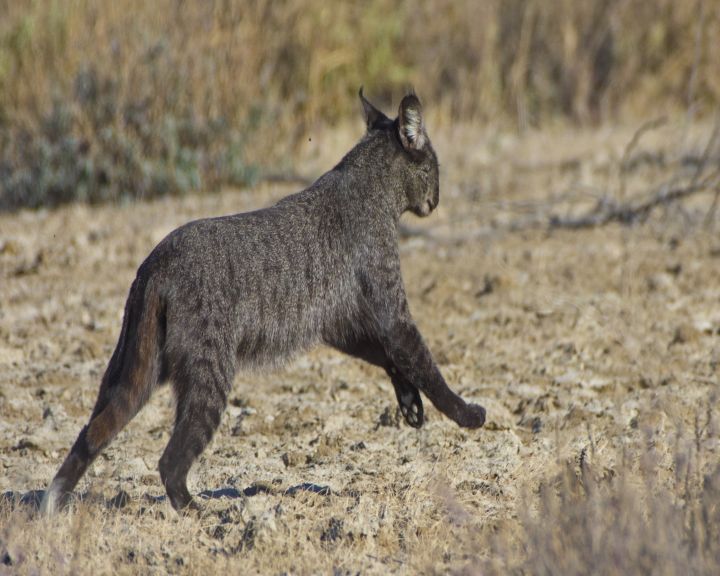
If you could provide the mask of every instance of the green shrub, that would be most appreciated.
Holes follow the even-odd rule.
[[[72,201],[99,202],[146,198],[216,187],[223,184],[246,185],[257,177],[257,170],[245,162],[243,151],[244,136],[220,119],[199,121],[190,112],[179,118],[171,114],[153,117],[143,103],[132,100],[123,103],[116,82],[87,67],[76,76],[72,98],[56,98],[48,112],[41,117],[33,130],[12,125],[3,127],[0,157],[0,209],[9,210],[25,207],[53,206]]]

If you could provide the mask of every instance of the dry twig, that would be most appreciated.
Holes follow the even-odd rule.
[[[720,193],[720,167],[711,168],[710,158],[720,135],[720,116],[718,116],[713,130],[689,180],[677,175],[653,188],[640,200],[625,200],[626,185],[625,176],[628,170],[630,155],[637,146],[643,134],[662,125],[666,120],[659,119],[645,124],[638,129],[626,148],[620,163],[620,176],[617,200],[609,196],[601,197],[593,209],[581,216],[562,217],[555,215],[551,216],[549,222],[550,228],[560,228],[575,229],[596,227],[615,222],[626,224],[632,224],[645,221],[654,209],[666,206],[702,192],[711,192]],[[710,211],[714,211],[715,201]]]

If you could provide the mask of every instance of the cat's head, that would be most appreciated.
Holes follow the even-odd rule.
[[[361,87],[360,96],[368,131],[367,138],[376,140],[382,148],[385,157],[386,183],[393,193],[406,202],[404,209],[412,212],[419,216],[428,216],[439,204],[439,167],[437,157],[426,132],[420,100],[413,92],[403,98],[400,104],[397,117],[393,121],[370,103],[364,96]]]

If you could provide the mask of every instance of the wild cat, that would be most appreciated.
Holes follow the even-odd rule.
[[[40,510],[50,514],[61,506],[94,459],[145,404],[159,385],[171,381],[177,402],[174,430],[158,465],[171,505],[178,510],[195,505],[185,483],[188,472],[217,429],[238,368],[274,364],[314,345],[325,344],[385,369],[391,381],[403,416],[410,426],[421,427],[424,421],[421,391],[440,411],[462,427],[477,428],[485,422],[485,408],[466,402],[448,387],[409,312],[400,267],[398,229],[400,216],[407,211],[425,217],[439,205],[439,164],[425,128],[420,100],[412,93],[402,98],[397,119],[390,119],[366,99],[359,90],[367,128],[362,140],[332,169],[306,189],[283,199],[273,206],[253,212],[193,221],[175,230],[162,240],[140,266],[127,298],[120,337],[103,378],[94,410],[45,494]]]

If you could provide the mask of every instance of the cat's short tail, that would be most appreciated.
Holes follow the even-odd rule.
[[[89,422],[81,431],[69,453],[44,495],[40,508],[41,513],[48,515],[53,513],[62,506],[79,480],[96,457],[137,413],[148,400],[160,377],[165,328],[164,315],[164,305],[152,280],[147,281],[138,276],[132,286],[127,300],[120,338],[103,378],[97,400]]]

